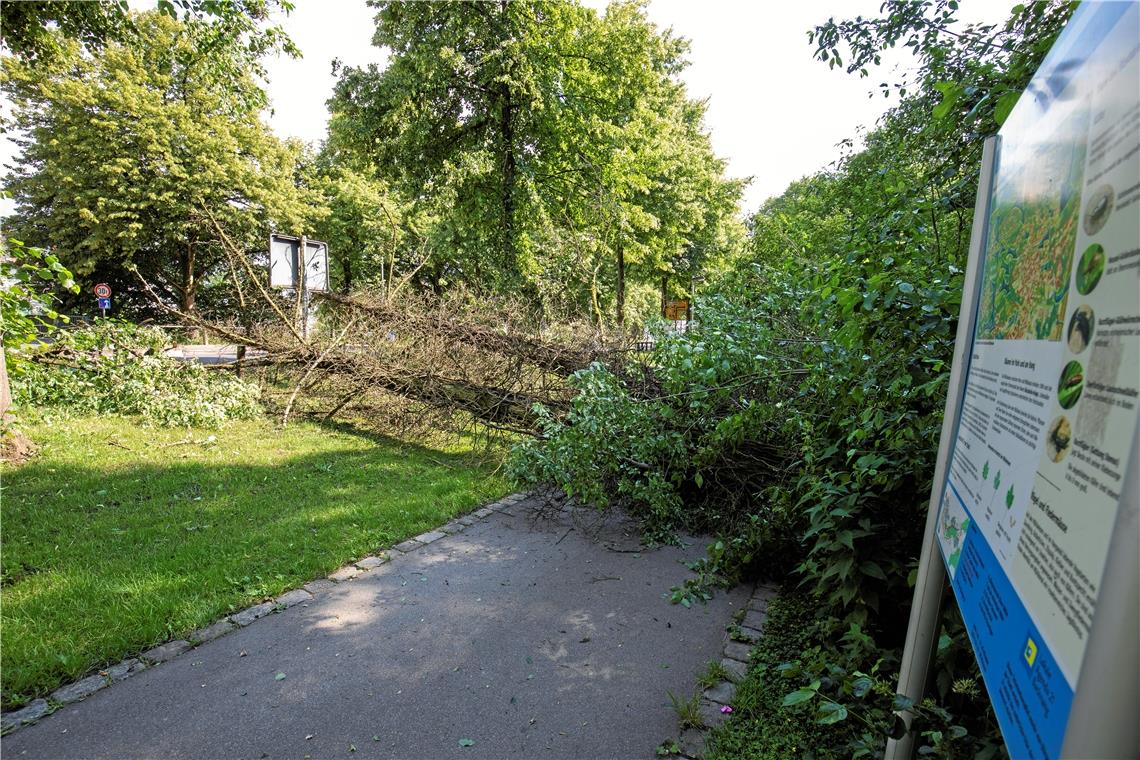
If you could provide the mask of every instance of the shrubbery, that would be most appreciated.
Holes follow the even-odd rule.
[[[1005,27],[969,27],[950,34],[956,3],[884,3],[885,18],[826,23],[813,32],[818,57],[836,67],[841,51],[856,72],[903,39],[919,58],[918,81],[895,86],[903,100],[864,139],[863,150],[843,153],[829,170],[795,183],[749,219],[751,253],[697,298],[698,328],[687,335],[663,335],[644,369],[615,372],[596,366],[574,378],[578,395],[564,419],[547,421],[546,439],[517,447],[510,472],[523,485],[552,481],[580,500],[600,507],[617,502],[643,518],[650,536],[661,537],[681,527],[719,534],[694,577],[673,591],[674,601],[689,604],[708,595],[707,584],[753,574],[784,579],[803,593],[804,625],[772,651],[746,684],[778,674],[788,702],[785,717],[832,726],[812,734],[812,756],[847,757],[880,753],[887,736],[898,729],[893,710],[908,706],[893,697],[942,420],[969,238],[982,138],[995,130],[1047,51],[1074,6],[1062,2],[1018,5]],[[941,756],[994,755],[1002,748],[957,611],[950,604],[944,616],[932,700],[913,709],[922,753]],[[750,745],[746,757],[782,756],[769,746]]]
[[[689,605],[708,596],[708,585],[759,575],[799,584],[811,609],[802,644],[778,671],[778,688],[797,695],[795,716],[835,727],[817,735],[821,756],[877,753],[896,726],[894,688],[909,603],[940,430],[961,285],[958,267],[913,256],[907,261],[849,255],[812,266],[757,264],[725,278],[702,303],[700,326],[687,334],[663,334],[642,373],[622,376],[597,365],[573,377],[578,393],[565,419],[548,418],[544,440],[519,445],[511,458],[511,474],[523,486],[552,481],[583,502],[602,507],[617,503],[641,517],[649,535],[660,539],[681,528],[719,534],[694,577],[674,590],[673,600]],[[922,744],[937,754],[998,748],[992,716],[977,687],[976,665],[952,612],[939,654],[938,699],[917,707]]]
[[[224,373],[212,372],[197,363],[186,363],[166,357],[161,351],[170,344],[162,330],[109,320],[98,320],[94,325],[55,334],[55,343],[27,348],[23,356],[9,356],[13,394],[16,405],[59,409],[77,413],[137,415],[159,425],[217,427],[230,420],[250,418],[260,413],[258,386]]]

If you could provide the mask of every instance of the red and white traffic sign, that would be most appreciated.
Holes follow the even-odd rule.
[[[102,299],[109,298],[112,294],[112,289],[107,283],[99,283],[94,286],[94,295],[98,298]]]

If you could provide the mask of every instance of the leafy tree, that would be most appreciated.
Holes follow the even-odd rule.
[[[28,60],[45,60],[59,53],[59,39],[73,40],[92,50],[100,48],[109,41],[123,41],[134,29],[127,0],[21,0],[0,5],[0,24],[6,48],[13,54]],[[229,24],[244,24],[252,31],[269,17],[270,10],[276,5],[288,13],[294,6],[287,0],[157,0],[158,10],[176,19],[180,10],[185,17],[215,17]],[[279,26],[271,26],[263,31],[267,38],[276,39],[289,51],[296,51]]]
[[[95,55],[85,54],[77,42],[59,36],[59,54],[48,61],[30,63],[11,57],[4,59],[4,91],[14,102],[15,122],[26,136],[17,140],[24,149],[6,183],[17,204],[17,214],[10,221],[13,232],[32,244],[48,248],[82,280],[105,279],[127,296],[137,284],[125,269],[133,264],[171,302],[194,312],[203,279],[217,270],[221,257],[207,212],[247,246],[260,249],[271,225],[297,230],[305,208],[294,180],[297,147],[281,144],[258,118],[267,100],[254,78],[260,56],[272,42],[250,37],[246,22],[178,20],[154,11],[130,18],[135,32],[123,42],[111,42]]]
[[[346,166],[334,166],[323,171],[316,183],[322,198],[324,215],[314,228],[314,234],[328,244],[334,284],[346,293],[363,284],[378,285],[387,291],[396,277],[397,254],[407,233],[402,224],[403,214],[384,183]]]
[[[19,351],[36,337],[39,330],[51,328],[53,319],[68,319],[54,311],[52,290],[59,288],[72,292],[79,291],[71,273],[60,262],[57,257],[40,249],[27,247],[21,240],[9,239],[0,255],[0,436],[6,432],[11,397],[7,365],[7,354],[9,350]]]
[[[127,12],[127,0],[112,2],[89,2],[85,0],[61,0],[57,2],[9,2],[0,6],[0,27],[3,31],[4,45],[15,54],[31,59],[46,59],[58,51],[57,40],[61,35],[81,42],[91,47],[102,45],[108,38],[117,38],[123,34]],[[59,31],[53,34],[52,27]]]
[[[830,22],[816,30],[820,58],[854,60],[857,72],[891,43],[912,41],[920,56],[919,75],[902,90],[900,101],[867,136],[862,150],[848,146],[829,170],[795,183],[749,219],[750,253],[714,284],[698,329],[659,341],[651,360],[650,383],[637,372],[616,373],[597,365],[573,378],[578,391],[564,420],[549,416],[544,439],[519,445],[510,470],[520,483],[555,482],[583,502],[627,505],[656,532],[682,526],[718,531],[724,539],[698,569],[698,578],[734,577],[746,569],[793,575],[812,596],[815,620],[801,654],[777,670],[802,686],[786,696],[784,705],[820,703],[815,720],[838,727],[812,748],[838,756],[879,755],[901,705],[863,697],[894,684],[911,593],[907,578],[915,566],[932,478],[957,322],[982,138],[998,128],[1007,94],[1022,92],[1072,9],[1065,3],[1019,5],[1007,26],[960,32],[953,24],[953,2],[885,3],[885,18]],[[938,704],[923,704],[925,752],[934,756],[995,756],[1001,746],[992,714],[976,688],[978,673],[961,626],[947,611],[935,680]],[[676,590],[673,601],[700,599],[691,583]]]
[[[675,75],[683,68],[684,42],[655,30],[637,3],[616,3],[602,16],[575,3],[506,3],[380,4],[375,42],[393,50],[388,68],[345,69],[333,98],[330,148],[344,159],[372,167],[414,205],[433,259],[422,271],[432,286],[440,289],[458,281],[499,289],[522,287],[549,307],[558,304],[579,311],[588,304],[601,321],[604,289],[621,305],[631,264],[642,281],[654,282],[678,261],[693,262],[728,245],[739,185],[725,181],[702,126],[703,106],[689,101]]]

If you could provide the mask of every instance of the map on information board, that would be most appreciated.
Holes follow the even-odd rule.
[[[1086,154],[1087,108],[1080,104],[1067,113],[1067,122],[1059,125],[1050,140],[1042,143],[1032,162],[1008,169],[995,189],[992,205],[978,321],[978,338],[1007,340],[1030,339],[1055,341],[1061,338],[1070,285],[1070,273],[1079,215],[1080,188]]]
[[[1060,753],[1090,631],[1137,426],[1137,404],[1140,399],[1140,3],[1105,3],[1080,6],[1000,132],[980,277],[976,325],[936,534],[960,609],[1011,757],[1055,759]]]

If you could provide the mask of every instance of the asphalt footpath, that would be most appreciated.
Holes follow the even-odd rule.
[[[693,539],[684,547],[642,548],[632,521],[581,510],[544,508],[528,499],[467,528],[317,594],[312,600],[271,615],[105,689],[1,740],[3,757],[51,759],[200,758],[352,758],[650,758],[659,742],[677,735],[677,719],[668,695],[691,696],[708,661],[720,658],[726,623],[747,601],[746,589],[717,594],[711,602],[688,609],[667,601],[668,590],[690,574],[682,563],[702,556],[705,541]]]

